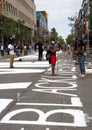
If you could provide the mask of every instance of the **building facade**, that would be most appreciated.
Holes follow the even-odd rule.
[[[83,38],[84,42],[88,45],[88,48],[89,54],[92,49],[92,0],[83,0],[82,2],[81,9],[79,11],[78,17],[75,22],[75,34],[77,35],[74,35],[78,38]]]
[[[22,20],[25,21],[25,25],[30,28],[35,30],[36,20],[36,7],[34,3],[34,0],[2,0],[2,14],[7,17],[16,21],[18,20]]]
[[[37,37],[39,38],[43,38],[43,40],[47,38],[46,37],[48,34],[48,14],[44,11],[38,11],[36,12],[37,24]]]
[[[32,35],[34,30],[35,32],[36,28],[36,7],[34,1],[35,0],[0,0],[0,17],[4,17],[14,20],[16,22],[18,22],[18,20],[24,21],[24,26],[28,28],[32,31]]]

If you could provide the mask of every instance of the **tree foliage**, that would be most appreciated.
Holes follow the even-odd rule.
[[[64,40],[61,35],[60,37],[59,35],[58,40],[60,44],[64,44]]]
[[[64,38],[63,40],[62,36],[58,36],[58,34],[55,28],[53,27],[51,30],[51,31],[49,38],[50,42],[52,38],[53,39],[56,40],[54,41],[61,43],[59,44],[64,44]]]
[[[66,39],[67,44],[71,44],[73,41],[73,35],[71,34],[69,34]]]
[[[58,33],[57,33],[55,28],[53,27],[51,30],[50,36],[50,40],[53,39],[55,39],[56,42],[58,39]]]
[[[15,35],[15,37],[20,39],[21,38],[28,35],[28,34],[30,30],[26,27],[23,25],[25,24],[24,21],[18,20],[18,22],[16,22],[10,19],[3,17],[0,19],[0,36],[3,37],[12,37],[10,36]]]
[[[0,30],[1,36],[7,36],[8,37],[14,34],[15,34],[16,28],[16,22],[10,20],[10,19],[9,19],[4,18],[0,19]]]
[[[30,31],[29,28],[28,28],[24,26],[25,22],[24,21],[18,20],[17,24],[16,33],[15,31],[16,34],[15,35],[19,38],[21,38],[25,36],[26,37]]]

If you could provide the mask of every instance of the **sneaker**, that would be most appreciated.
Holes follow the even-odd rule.
[[[78,61],[77,63],[76,61],[75,65],[79,65]]]
[[[78,76],[82,77],[85,77],[85,74],[81,74]]]

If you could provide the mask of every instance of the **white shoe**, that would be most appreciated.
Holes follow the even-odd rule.
[[[82,77],[85,77],[85,74],[81,74],[78,76]]]

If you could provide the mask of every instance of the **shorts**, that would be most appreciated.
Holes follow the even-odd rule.
[[[56,64],[56,56],[52,55],[51,58],[51,64],[54,65]]]

